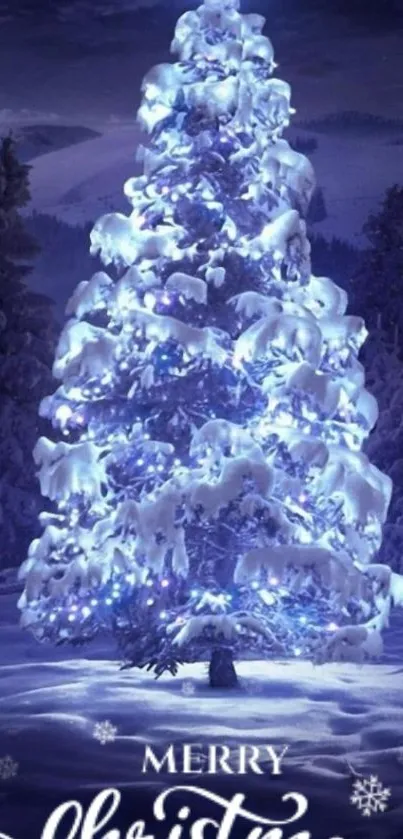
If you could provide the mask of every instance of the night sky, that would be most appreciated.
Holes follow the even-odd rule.
[[[84,0],[0,0],[0,74],[3,81],[0,108],[17,114],[24,108],[33,116],[51,114],[81,122],[102,121],[110,117],[129,118],[134,114],[139,98],[139,87],[142,76],[153,63],[169,59],[169,43],[176,18],[183,10],[199,5],[192,0]],[[241,11],[258,11],[264,13],[268,19],[267,32],[274,41],[281,75],[292,83],[297,105],[312,113],[352,108],[385,114],[403,116],[401,72],[403,65],[403,0],[244,0]]]

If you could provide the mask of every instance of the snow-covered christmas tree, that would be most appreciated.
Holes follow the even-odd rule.
[[[367,333],[362,319],[346,315],[347,295],[329,279],[312,275],[305,218],[316,183],[310,162],[282,138],[292,116],[290,85],[272,75],[276,67],[270,40],[263,35],[264,17],[239,13],[239,0],[207,0],[178,20],[172,47],[178,63],[155,66],[145,78],[139,120],[150,136],[149,148],[140,150],[145,172],[124,185],[132,212],[102,216],[91,233],[92,250],[113,273],[99,272],[79,285],[67,307],[70,318],[61,335],[53,371],[61,387],[42,403],[42,411],[64,435],[57,444],[41,437],[34,453],[43,492],[58,508],[41,516],[44,535],[33,543],[21,573],[26,585],[20,604],[25,622],[43,639],[84,641],[106,628],[115,633],[130,664],[153,667],[157,674],[181,661],[209,661],[212,685],[235,683],[234,658],[303,657],[317,661],[343,659],[362,660],[380,653],[382,632],[393,602],[403,602],[401,578],[376,562],[391,493],[391,483],[362,453],[363,443],[377,419],[377,404],[364,387],[364,370],[356,358]]]

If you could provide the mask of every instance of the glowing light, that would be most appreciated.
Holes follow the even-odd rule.
[[[295,657],[300,657],[302,654],[302,650],[300,648],[296,648],[295,647],[294,652]]]
[[[160,91],[157,85],[151,83],[149,84],[148,84],[145,91],[145,95],[147,99],[154,100],[158,97]]]
[[[113,602],[111,598],[106,598],[105,602],[107,606],[108,605],[112,605]]]
[[[161,582],[161,587],[165,588],[169,586],[169,580],[167,579],[163,579]]]
[[[294,423],[294,418],[284,410],[281,410],[276,416],[275,418],[276,422],[280,425],[287,426],[292,426]]]
[[[59,405],[55,412],[55,419],[63,425],[67,423],[71,419],[73,412],[70,406],[66,405]]]
[[[146,292],[144,296],[144,304],[147,309],[151,311],[153,311],[157,301],[156,300],[155,295],[150,292]]]
[[[332,622],[328,625],[327,629],[328,631],[333,632],[337,631],[339,628],[337,624],[333,622]]]
[[[269,581],[270,585],[275,586],[276,586],[280,583],[279,582],[278,578],[274,577],[271,577]]]
[[[68,394],[69,399],[73,401],[79,401],[83,398],[83,393],[81,389],[77,387],[73,387],[69,389]]]
[[[85,606],[84,608],[83,606],[82,613],[83,617],[89,617],[91,614],[91,610],[89,607]]]
[[[166,611],[161,611],[159,615],[160,619],[164,620],[164,619],[168,618],[166,617],[168,616]]]
[[[269,606],[273,605],[275,604],[276,600],[275,596],[270,592],[269,592],[265,589],[260,589],[259,594],[264,603]]]
[[[154,605],[155,602],[153,598],[149,598],[146,602],[147,607],[148,606],[150,606]]]

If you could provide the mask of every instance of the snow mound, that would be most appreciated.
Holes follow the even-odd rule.
[[[197,777],[196,782],[229,797],[242,790],[260,813],[270,813],[283,794],[294,789],[308,796],[311,804],[306,829],[311,829],[314,839],[328,838],[332,828],[339,836],[364,837],[362,818],[349,802],[352,787],[351,766],[365,777],[377,773],[384,786],[392,788],[391,807],[382,817],[382,836],[389,839],[402,823],[403,809],[398,795],[403,775],[403,710],[401,700],[401,667],[392,664],[357,666],[332,664],[316,668],[306,662],[244,662],[237,665],[240,681],[239,689],[225,693],[208,688],[206,666],[199,664],[183,666],[176,678],[167,675],[156,681],[144,671],[121,671],[108,642],[100,641],[84,650],[40,645],[16,626],[15,597],[0,597],[0,727],[1,755],[9,755],[19,764],[16,778],[8,780],[0,827],[4,831],[11,823],[10,836],[32,837],[31,813],[44,822],[58,801],[63,801],[72,792],[88,803],[100,788],[113,786],[130,793],[132,808],[125,830],[134,819],[133,802],[143,802],[135,807],[138,818],[161,786],[195,782],[195,777],[142,774],[145,745],[150,745],[160,757],[171,742],[179,756],[182,743],[199,743],[201,755],[207,743],[226,744],[234,755],[240,745],[273,745],[280,751],[288,744],[281,777],[267,775]],[[94,736],[96,724],[107,721],[116,728],[116,738],[104,745]],[[400,641],[398,631],[395,637],[397,654]],[[34,791],[35,805],[30,800],[30,791]]]

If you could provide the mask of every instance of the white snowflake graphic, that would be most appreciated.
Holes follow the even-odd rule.
[[[388,800],[391,794],[391,790],[384,787],[377,776],[371,776],[368,778],[360,778],[355,781],[353,787],[353,793],[350,799],[351,803],[355,805],[362,815],[369,817],[379,812],[384,812],[388,806]]]
[[[19,765],[11,756],[8,755],[0,758],[0,778],[3,780],[9,780],[16,777],[18,771]]]
[[[117,727],[113,725],[110,721],[103,721],[95,724],[93,735],[95,739],[99,741],[103,745],[105,745],[116,740],[117,731]]]
[[[182,687],[182,691],[183,695],[188,696],[193,696],[195,693],[196,689],[193,683],[192,682],[187,680],[183,682]]]

